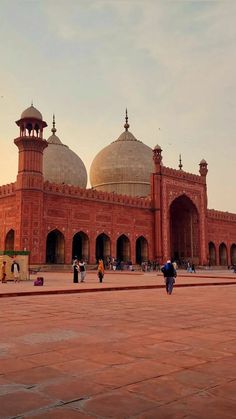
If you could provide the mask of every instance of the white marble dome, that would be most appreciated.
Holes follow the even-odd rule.
[[[128,129],[129,127],[127,113],[126,118],[125,130],[118,139],[100,151],[94,159],[90,169],[90,182],[93,189],[127,195],[134,196],[147,196],[150,192],[150,175],[153,170],[153,152],[151,148],[135,138],[133,134]]]
[[[71,150],[68,146],[63,144],[59,138],[55,134],[56,131],[55,126],[55,121],[53,121],[53,125],[52,134],[48,139],[48,147],[44,150],[43,163],[43,170],[44,180],[55,183],[62,184],[66,184],[86,188],[87,184],[87,172],[85,166],[83,162],[77,154]]]

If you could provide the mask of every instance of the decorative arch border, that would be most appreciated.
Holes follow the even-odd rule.
[[[168,207],[168,211],[170,214],[170,210],[171,206],[174,202],[175,201],[180,198],[185,197],[191,201],[191,203],[195,208],[199,217],[200,211],[199,207],[200,205],[198,201],[198,196],[193,195],[193,197],[190,197],[187,193],[183,192],[185,193],[176,194],[176,196],[171,196],[171,198],[169,198]],[[195,201],[197,202],[194,202]]]

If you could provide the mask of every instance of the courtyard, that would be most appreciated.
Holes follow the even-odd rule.
[[[85,284],[77,284],[77,287],[87,286],[87,292],[71,294],[19,295],[1,298],[0,371],[0,418],[28,418],[83,419],[88,418],[187,419],[234,419],[236,410],[236,281],[234,276],[235,285],[226,284],[210,286],[176,286],[172,295],[166,295],[164,288],[149,288],[145,286],[156,283],[163,285],[161,276],[135,274],[127,276],[127,282],[134,287],[125,291],[90,292],[89,288],[106,287],[113,282],[122,285],[125,276],[108,274],[106,284],[98,284],[95,273],[90,273]],[[68,276],[69,285],[64,283],[61,274],[49,274],[44,290],[56,288],[53,275],[60,277],[58,287],[62,292],[66,287],[73,288],[71,272]],[[1,292],[11,293],[15,290],[32,289],[32,281],[18,284],[1,284]],[[203,278],[177,278],[177,283],[197,282],[207,281]],[[215,281],[227,281],[217,274]],[[143,289],[134,289],[140,282],[144,285]]]

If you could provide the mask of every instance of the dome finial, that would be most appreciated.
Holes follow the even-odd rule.
[[[183,166],[182,164],[181,153],[179,156],[179,169],[182,170]]]
[[[52,127],[51,131],[53,134],[54,136],[56,132],[57,131],[55,127],[55,116],[53,113],[53,129]]]
[[[126,121],[124,125],[125,130],[128,131],[128,129],[130,125],[128,123],[128,116],[127,107],[126,109],[126,114],[125,121]]]
[[[31,108],[33,105],[33,98],[31,101]]]

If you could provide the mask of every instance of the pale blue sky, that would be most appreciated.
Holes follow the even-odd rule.
[[[89,172],[89,167],[97,152],[117,138],[123,130],[125,108],[128,108],[131,133],[152,148],[158,143],[162,146],[164,165],[178,168],[178,157],[181,152],[184,170],[198,174],[199,161],[204,157],[209,164],[208,185],[208,207],[236,213],[235,175],[236,97],[236,1],[142,1],[66,0],[44,1],[0,0],[0,128],[1,162],[0,184],[15,181],[17,170],[17,149],[12,140],[18,136],[18,129],[14,122],[33,100],[34,104],[42,113],[49,126],[45,131],[45,139],[50,135],[52,113],[56,114],[57,133],[61,140],[81,157]]]

